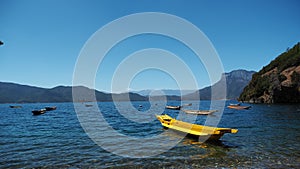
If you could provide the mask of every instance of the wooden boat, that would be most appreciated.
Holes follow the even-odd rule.
[[[166,106],[166,109],[179,110],[181,109],[181,106]]]
[[[190,106],[193,104],[191,103],[187,104],[186,104],[179,106],[168,106],[167,104],[166,109],[180,110],[182,107],[186,106]]]
[[[40,115],[45,113],[46,111],[46,109],[42,109],[38,110],[34,110],[32,111],[33,115]]]
[[[189,114],[202,115],[208,115],[218,111],[219,110],[181,110],[184,112]]]
[[[230,106],[240,106],[240,103],[236,103],[236,104],[231,103]]]
[[[49,111],[56,110],[57,107],[55,106],[51,107],[45,107],[46,111]]]
[[[209,140],[218,140],[226,133],[237,133],[238,131],[237,129],[225,128],[218,128],[214,127],[206,126],[195,124],[185,122],[177,120],[167,115],[156,115],[157,118],[161,123],[163,127],[173,129],[173,130],[185,133],[191,136],[200,137],[209,137]]]
[[[22,106],[11,106],[13,105],[9,106],[11,108],[22,108]]]
[[[228,108],[241,110],[242,109],[248,109],[252,107],[250,106],[238,106],[230,105],[226,107],[228,107]]]

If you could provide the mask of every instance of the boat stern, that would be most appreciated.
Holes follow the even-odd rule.
[[[238,129],[224,128],[216,128],[215,133],[217,132],[218,134],[223,133],[224,134],[225,133],[229,133],[236,134],[238,131]]]
[[[238,131],[238,129],[231,129],[231,133],[236,134]]]

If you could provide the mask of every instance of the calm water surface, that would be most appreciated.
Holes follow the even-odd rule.
[[[204,168],[300,168],[300,105],[252,105],[251,110],[236,110],[225,108],[222,117],[218,126],[236,128],[240,131],[236,134],[228,134],[223,136],[220,142],[210,143],[200,143],[190,138],[184,138],[177,145],[166,152],[149,158],[136,158],[122,157],[111,153],[98,146],[83,130],[78,120],[73,103],[45,103],[41,104],[21,104],[22,108],[18,109],[9,108],[9,104],[0,104],[0,168],[34,168],[39,167],[82,168],[138,167],[151,168],[163,167]],[[114,103],[109,102],[105,103],[97,103],[106,121],[112,128],[125,135],[138,138],[151,137],[163,133],[164,130],[153,115],[161,112],[148,112],[150,106],[149,102],[133,102],[129,104],[133,106],[141,113],[131,118],[149,117],[153,119],[146,123],[137,123],[132,120],[127,119],[119,113]],[[57,110],[47,112],[38,116],[32,116],[31,110],[47,106],[57,106]],[[173,110],[165,110],[164,113],[183,120],[188,121],[191,115],[187,115]],[[107,133],[103,132],[103,141],[118,143],[118,138],[105,137]],[[209,109],[210,101],[200,101],[200,109]],[[130,110],[127,102],[118,102],[118,106],[125,110]],[[204,124],[206,116],[198,116],[195,123]],[[132,152],[135,147],[129,146],[123,146],[122,152]],[[173,139],[180,137],[175,133],[169,133],[168,138]],[[199,108],[199,102],[193,102],[191,109]],[[167,104],[180,105],[180,102],[173,101]],[[144,143],[145,147],[150,146],[154,143]],[[119,140],[122,145],[122,140]]]

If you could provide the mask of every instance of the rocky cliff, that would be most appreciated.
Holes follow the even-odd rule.
[[[240,101],[244,101],[252,103],[300,103],[300,42],[293,47],[280,55],[268,65],[264,67],[259,72],[254,74],[252,79],[248,85],[244,89],[239,98]]]

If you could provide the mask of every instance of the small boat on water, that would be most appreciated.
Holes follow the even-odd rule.
[[[179,110],[183,107],[186,106],[190,106],[193,104],[191,103],[187,104],[186,104],[179,106],[171,106],[167,105],[166,108],[166,109]]]
[[[33,115],[40,115],[45,113],[46,111],[46,109],[42,109],[38,110],[34,110],[32,111]]]
[[[180,107],[187,106],[191,106],[193,104],[191,103],[187,103],[189,104],[185,104]]]
[[[228,108],[241,110],[244,109],[248,109],[252,107],[250,106],[246,106],[234,105],[231,105],[227,106]]]
[[[85,107],[92,107],[94,105],[89,104],[85,104]]]
[[[22,106],[11,106],[13,105],[9,106],[11,108],[22,108]]]
[[[50,111],[55,110],[58,108],[55,106],[51,107],[45,107],[46,111]]]
[[[219,111],[217,110],[181,110],[184,112],[188,114],[201,115],[207,115],[214,114],[212,113]]]
[[[236,104],[230,103],[230,106],[240,106],[240,103],[234,103]]]
[[[218,140],[226,133],[237,133],[238,131],[237,129],[225,128],[218,128],[214,127],[206,126],[195,124],[185,122],[177,120],[167,115],[156,115],[157,118],[161,123],[164,128],[174,129],[173,130],[185,133],[192,136],[201,137],[209,137],[209,140]]]
[[[167,104],[166,109],[179,110],[181,109],[181,106],[168,106]]]

